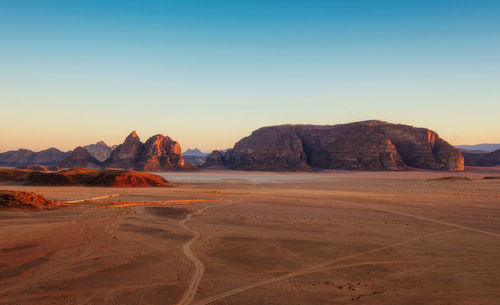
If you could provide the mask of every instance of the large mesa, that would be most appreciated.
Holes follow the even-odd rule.
[[[333,125],[285,125],[266,127],[256,130],[249,136],[242,139],[222,157],[217,151],[207,158],[213,163],[222,164],[231,169],[276,171],[291,170],[310,170],[314,168],[327,169],[370,170],[402,170],[409,167],[436,170],[460,171],[464,169],[464,159],[460,152],[444,140],[439,137],[437,133],[428,129],[373,120],[347,124]]]

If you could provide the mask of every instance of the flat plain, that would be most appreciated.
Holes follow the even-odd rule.
[[[280,173],[207,171],[162,173],[175,187],[160,188],[44,187],[40,186],[0,185],[2,189],[33,191],[53,200],[78,202],[57,209],[44,211],[0,210],[0,304],[396,304],[400,305],[421,304],[498,304],[500,295],[500,179],[482,179],[486,176],[500,176],[500,168],[476,169],[458,173],[424,171],[372,172],[329,171],[305,173]],[[86,200],[122,203],[113,205],[86,204]],[[152,203],[169,200],[174,204],[156,205]]]

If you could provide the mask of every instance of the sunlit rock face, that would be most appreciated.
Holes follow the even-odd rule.
[[[222,159],[225,166],[236,169],[249,170],[309,170],[314,168],[329,169],[372,170],[401,170],[411,167],[427,169],[459,171],[464,169],[464,161],[460,152],[441,138],[434,132],[428,129],[377,121],[365,121],[354,123],[330,126],[308,125],[286,125],[267,127],[256,130],[248,137],[244,138],[237,143],[229,154]],[[219,158],[212,153],[213,160]]]
[[[170,137],[159,134],[149,138],[146,142],[137,166],[140,170],[153,171],[157,170],[183,168],[185,164],[183,157],[181,155],[181,148],[178,142],[172,140]]]
[[[181,154],[181,148],[179,143],[166,136],[158,134],[149,138],[146,143],[142,143],[134,130],[125,140],[124,143],[116,147],[111,154],[109,159],[104,162],[105,168],[119,168],[140,170],[153,171],[180,169],[188,168],[192,168],[193,166],[185,162]]]
[[[73,151],[69,156],[60,162],[59,162],[58,166],[62,168],[86,168],[99,169],[101,162],[92,156],[85,148],[81,147],[76,147]]]

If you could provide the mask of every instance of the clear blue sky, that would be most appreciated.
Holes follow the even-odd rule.
[[[183,149],[197,147],[205,151],[232,146],[238,139],[263,126],[287,123],[332,124],[369,119],[379,119],[431,128],[453,144],[500,142],[500,1],[377,1],[373,0],[319,1],[100,1],[2,0],[0,5],[0,104],[3,114],[0,123],[0,151],[24,147],[37,150],[55,146],[64,150],[102,140],[117,145],[132,130],[136,129],[143,140],[156,133],[163,133],[179,141]]]

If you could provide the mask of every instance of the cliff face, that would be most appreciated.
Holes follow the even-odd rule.
[[[144,143],[141,142],[135,131],[125,139],[124,143],[116,147],[110,155],[109,159],[103,163],[106,168],[118,168],[152,171],[193,168],[193,166],[185,162],[181,154],[181,148],[178,142],[174,141],[170,137],[159,134],[151,137]]]
[[[329,126],[307,125],[287,125],[267,127],[254,131],[251,135],[239,141],[228,155],[221,158],[213,154],[207,159],[220,160],[229,168],[248,170],[309,170],[313,168],[365,170],[402,170],[408,166],[427,169],[448,170],[464,170],[463,158],[459,151],[442,139],[433,131],[423,128],[416,128],[405,125],[398,125],[380,121],[366,121],[347,124]]]
[[[138,163],[136,167],[142,170],[151,171],[181,168],[185,166],[185,162],[181,154],[181,148],[178,142],[174,141],[170,138],[159,134],[148,139],[144,145],[144,147]]]
[[[138,161],[143,149],[144,144],[141,142],[139,137],[135,131],[132,131],[126,138],[123,144],[118,145],[111,153],[109,158],[104,162],[104,166],[110,168],[116,168],[133,169]]]

